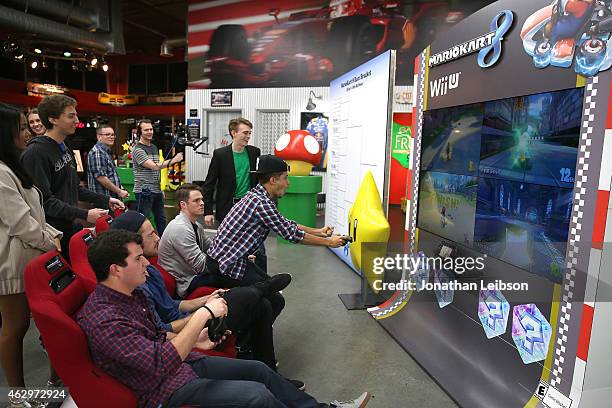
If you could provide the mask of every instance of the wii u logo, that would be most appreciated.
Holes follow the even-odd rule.
[[[446,75],[430,82],[430,92],[431,98],[446,95],[449,91],[458,87],[459,85],[459,79],[462,72],[458,72],[452,74]]]

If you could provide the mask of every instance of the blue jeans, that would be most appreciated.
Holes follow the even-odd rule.
[[[140,193],[135,193],[135,196],[137,204],[136,210],[142,214],[148,219],[152,210],[154,215],[157,233],[161,238],[166,226],[166,220],[164,208],[164,197],[162,192],[157,193],[142,189],[144,190]]]
[[[199,378],[192,381],[175,391],[171,396],[164,407],[172,407],[189,406],[222,408],[227,407],[256,408],[284,408],[288,407],[303,408],[328,407],[328,405],[319,403],[311,396],[300,390],[259,361],[232,359],[208,356],[197,361],[189,363]]]

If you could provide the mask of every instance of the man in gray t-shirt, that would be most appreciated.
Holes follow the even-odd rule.
[[[166,219],[164,211],[164,196],[160,188],[161,177],[160,170],[180,162],[183,160],[183,153],[179,153],[171,159],[167,159],[160,163],[158,148],[152,142],[154,131],[151,121],[147,119],[143,119],[138,123],[140,138],[139,143],[132,149],[132,155],[134,166],[134,193],[136,198],[137,206],[136,210],[144,215],[148,218],[152,210],[153,211],[157,232],[161,236],[166,226]]]

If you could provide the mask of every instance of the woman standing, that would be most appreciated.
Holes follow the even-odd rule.
[[[24,387],[23,360],[23,339],[29,327],[30,313],[24,289],[24,268],[29,261],[46,251],[59,248],[60,232],[46,223],[42,203],[42,195],[20,164],[19,159],[20,152],[26,148],[26,139],[27,127],[25,117],[14,107],[0,103],[0,313],[2,317],[2,326],[0,334],[0,363],[6,376],[9,387]],[[11,401],[8,406],[26,406],[23,401]]]
[[[39,116],[38,112],[39,111],[35,108],[28,111],[26,115],[27,127],[30,133],[29,138],[26,138],[28,142],[32,139],[36,137],[44,135],[46,132],[46,128],[42,123]]]

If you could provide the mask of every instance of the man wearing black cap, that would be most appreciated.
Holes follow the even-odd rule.
[[[263,155],[258,158],[255,173],[258,177],[259,184],[249,191],[240,202],[234,205],[219,227],[217,234],[207,252],[206,268],[208,273],[218,277],[220,287],[229,287],[249,285],[255,282],[268,279],[265,273],[249,260],[248,256],[254,253],[263,243],[270,231],[273,230],[283,238],[291,242],[336,248],[346,244],[348,237],[333,234],[333,228],[327,226],[318,229],[300,225],[284,217],[278,210],[274,201],[283,196],[289,185],[287,164],[281,159],[272,155]]]

